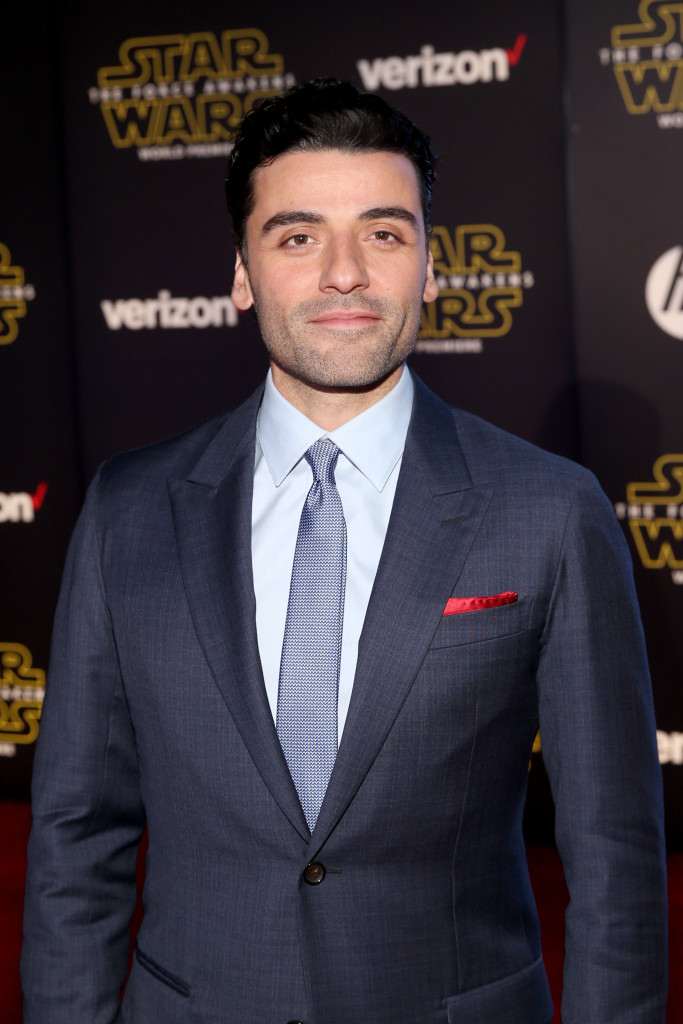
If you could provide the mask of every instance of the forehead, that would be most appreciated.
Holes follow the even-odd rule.
[[[320,213],[344,212],[350,214],[375,207],[404,206],[421,219],[421,199],[417,171],[410,159],[403,154],[385,151],[360,152],[332,149],[288,151],[266,165],[256,169],[253,178],[254,202],[249,219],[261,220],[281,211],[298,209],[315,210]]]

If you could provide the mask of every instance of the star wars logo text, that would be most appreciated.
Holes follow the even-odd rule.
[[[530,270],[523,270],[521,253],[506,248],[505,236],[499,227],[490,224],[458,225],[453,235],[445,225],[433,227],[430,243],[439,295],[434,302],[423,307],[416,351],[424,353],[482,353],[484,338],[501,338],[509,332],[513,321],[512,310],[521,307],[525,290],[534,286],[534,276]]]
[[[10,251],[7,246],[0,242],[0,345],[6,345],[11,343],[17,338],[19,331],[18,321],[27,314],[27,303],[36,297],[33,285],[25,283],[25,271],[21,266],[12,265]]]
[[[283,55],[270,53],[268,38],[258,28],[232,30],[131,38],[124,41],[119,50],[119,65],[98,69],[97,85],[89,90],[90,103],[99,104],[112,144],[119,149],[135,149],[141,160],[172,160],[187,157],[226,156],[230,151],[234,131],[244,115],[263,97],[275,94],[295,83],[294,75],[284,73]]]
[[[683,453],[662,455],[655,462],[653,468],[653,481],[628,483],[626,490],[626,502],[620,502],[615,505],[617,516],[628,523],[642,566],[651,569],[670,569],[673,582],[679,585],[683,584]]]
[[[670,3],[665,0],[641,0],[638,6],[638,23],[612,27],[611,46],[600,49],[599,55],[602,65],[612,67],[628,113],[633,115],[654,114],[660,128],[683,128],[683,3]]]
[[[31,652],[21,644],[0,642],[0,756],[15,756],[17,745],[33,744],[37,738],[45,690],[45,671],[33,666]]]
[[[520,32],[512,48],[498,47],[476,51],[468,49],[457,52],[436,52],[433,45],[422,45],[419,54],[404,57],[392,56],[370,60],[363,59],[357,60],[357,69],[365,90],[372,91],[382,88],[396,90],[406,88],[447,86],[508,81],[511,68],[518,64],[527,41],[527,35]]]

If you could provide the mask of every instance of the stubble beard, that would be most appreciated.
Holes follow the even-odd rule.
[[[415,346],[420,320],[421,298],[404,308],[390,299],[350,294],[325,297],[300,303],[284,316],[260,296],[254,295],[254,309],[265,346],[271,360],[288,375],[306,384],[319,388],[344,389],[358,389],[370,387],[382,381],[403,363]],[[364,328],[336,330],[309,321],[333,309],[363,310],[380,318],[375,323]]]

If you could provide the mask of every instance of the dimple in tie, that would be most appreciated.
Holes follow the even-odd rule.
[[[294,557],[281,661],[277,709],[277,731],[309,828],[313,831],[337,754],[337,707],[346,569],[346,528],[341,500],[336,487],[334,472],[340,449],[331,441],[322,437],[304,454],[313,471],[313,481],[302,510]]]

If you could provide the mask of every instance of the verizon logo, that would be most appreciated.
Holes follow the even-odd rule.
[[[155,298],[141,299],[137,298],[110,300],[101,300],[100,307],[108,328],[115,331],[125,328],[129,330],[154,329],[174,329],[237,326],[238,314],[230,296],[211,297],[199,296],[192,298],[172,296],[169,290],[160,290]]]
[[[48,489],[47,483],[40,482],[35,493],[26,492],[0,493],[0,523],[9,522],[34,522],[35,514],[41,507]]]
[[[512,48],[492,48],[479,51],[467,50],[437,53],[432,45],[423,45],[418,55],[402,57],[394,56],[371,60],[363,59],[357,60],[357,69],[366,90],[373,91],[382,88],[393,90],[407,88],[463,85],[509,80],[510,69],[518,64],[527,41],[527,35],[520,32]]]
[[[678,731],[668,732],[657,729],[657,738],[658,752],[660,764],[670,764],[679,765],[683,764],[683,733]]]

